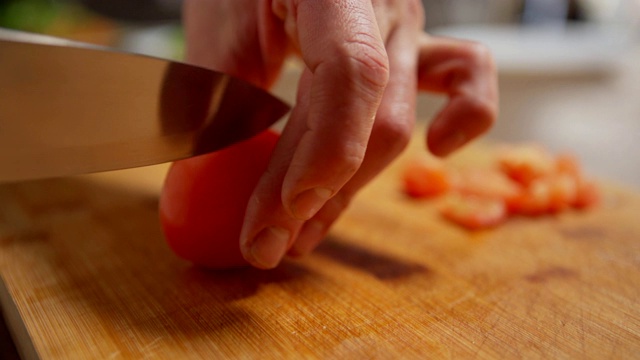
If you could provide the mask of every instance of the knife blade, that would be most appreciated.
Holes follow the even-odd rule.
[[[246,139],[268,128],[289,111],[289,106],[269,93],[235,77],[219,72],[174,61],[117,51],[107,48],[46,36],[0,29],[0,183],[51,177],[56,177],[158,164],[211,152]]]

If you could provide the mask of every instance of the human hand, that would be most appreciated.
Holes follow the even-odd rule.
[[[274,268],[286,254],[302,255],[310,252],[319,244],[332,224],[346,208],[356,193],[399,155],[409,141],[415,121],[417,89],[448,95],[449,101],[432,122],[426,137],[429,150],[439,156],[447,155],[487,130],[496,119],[498,102],[496,72],[492,58],[484,47],[473,43],[432,37],[423,32],[423,10],[420,0],[190,0],[185,2],[184,12],[187,38],[187,62],[224,71],[265,88],[273,85],[287,56],[297,52],[306,66],[299,82],[296,103],[265,173],[258,184],[248,205],[240,240],[240,248],[247,261],[259,268]]]

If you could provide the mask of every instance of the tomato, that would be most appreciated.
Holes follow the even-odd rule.
[[[418,198],[433,197],[440,195],[448,191],[451,186],[448,174],[443,164],[435,159],[431,160],[425,159],[415,160],[406,166],[403,174],[404,190],[410,196]]]
[[[453,180],[455,190],[463,194],[487,197],[499,198],[507,201],[518,196],[522,191],[521,186],[498,170],[491,168],[466,168],[456,172]]]
[[[549,211],[552,213],[563,211],[569,208],[575,201],[577,196],[578,184],[576,177],[567,173],[557,173],[547,179],[550,185],[550,190]]]
[[[240,253],[239,236],[248,201],[259,179],[264,172],[279,136],[274,132],[268,130],[250,139],[215,152],[173,163],[166,177],[160,200],[160,219],[165,238],[170,248],[180,257],[202,266],[214,268],[221,268],[248,265]]]
[[[441,215],[447,219],[466,228],[479,229],[496,226],[504,221],[511,215],[536,216],[560,213],[571,208],[582,209],[592,207],[600,201],[600,192],[596,184],[584,178],[578,159],[569,153],[554,155],[541,146],[534,144],[517,144],[504,147],[490,159],[490,163],[481,166],[457,168],[443,162],[426,161],[410,163],[403,174],[405,192],[412,196],[429,198],[438,195],[445,195],[445,201],[440,208]]]
[[[575,177],[576,179],[581,177],[580,165],[577,159],[573,155],[566,153],[560,154],[556,157],[555,162],[555,168],[556,172],[569,175]]]
[[[526,144],[503,149],[502,153],[498,157],[498,162],[502,170],[506,174],[514,180],[527,187],[534,179],[552,174],[555,170],[555,159],[542,147],[532,144]]]
[[[472,195],[450,194],[440,208],[441,215],[447,219],[470,230],[477,230],[496,226],[504,222],[508,216],[507,208],[504,200],[499,198]]]
[[[575,200],[577,192],[577,184],[574,178],[565,174],[554,174],[549,176],[538,178],[532,181],[519,196],[512,198],[509,204],[509,208],[512,213],[523,215],[534,216],[560,212],[569,208]]]
[[[600,202],[601,195],[598,186],[594,182],[587,180],[583,179],[577,183],[577,187],[575,199],[571,205],[575,208],[584,209],[595,205]]]

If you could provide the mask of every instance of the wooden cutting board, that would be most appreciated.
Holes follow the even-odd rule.
[[[405,161],[422,148],[417,140],[399,161],[363,191],[320,248],[305,260],[287,261],[275,270],[240,269],[223,271],[202,271],[175,257],[163,241],[156,210],[160,185],[166,166],[80,177],[0,185],[0,273],[4,282],[2,304],[21,353],[26,359],[109,359],[320,358],[324,359],[453,358],[616,358],[640,357],[640,194],[613,186],[605,187],[605,201],[599,209],[538,218],[515,218],[493,231],[468,232],[442,220],[431,203],[408,200],[399,190],[398,175]],[[477,144],[458,155],[451,161],[482,162],[491,147]]]

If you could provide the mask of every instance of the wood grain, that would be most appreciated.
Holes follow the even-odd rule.
[[[18,338],[18,346],[25,357],[45,359],[87,359],[336,358],[568,358],[634,358],[640,355],[640,194],[609,185],[602,207],[588,212],[569,212],[554,217],[514,218],[496,230],[469,233],[440,219],[433,204],[409,200],[399,191],[398,174],[405,161],[421,148],[417,140],[402,158],[362,192],[316,253],[302,260],[289,260],[273,271],[238,269],[222,271],[202,271],[175,257],[163,241],[157,217],[157,194],[165,167],[140,169],[134,171],[5,185],[0,186],[0,272],[6,287],[5,310],[21,321],[11,326]],[[491,148],[477,144],[450,161],[481,162]]]

